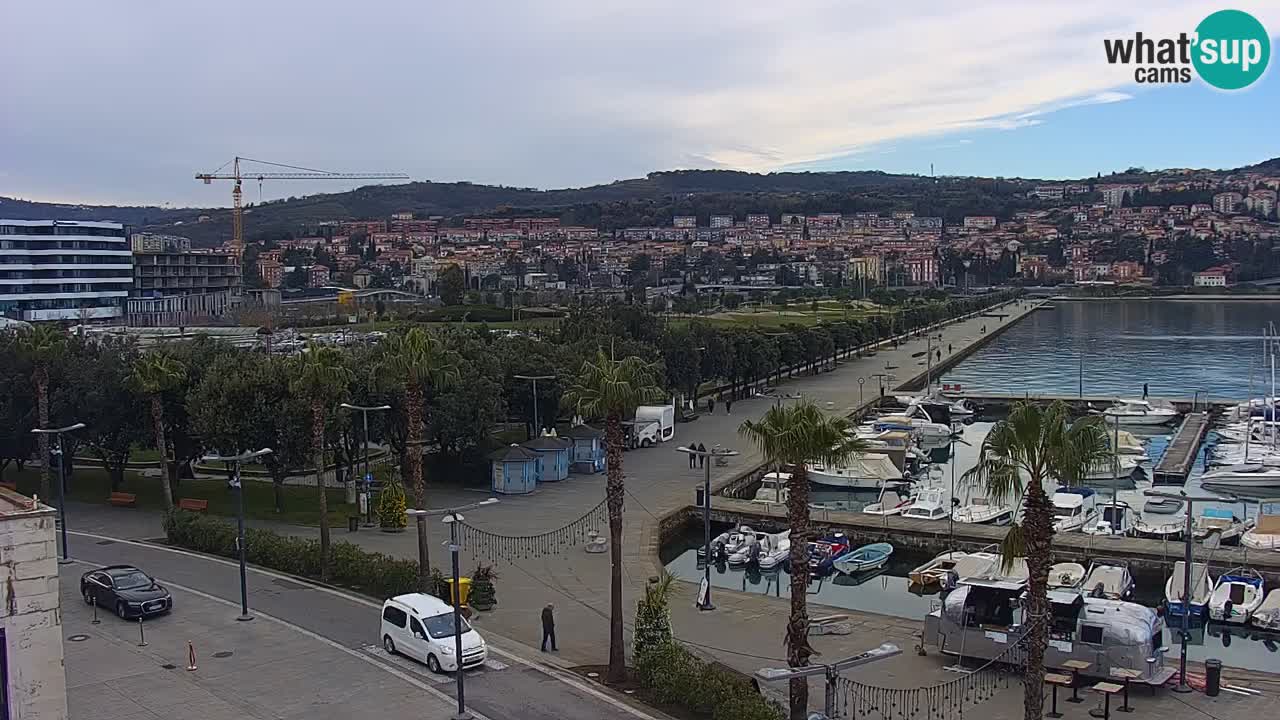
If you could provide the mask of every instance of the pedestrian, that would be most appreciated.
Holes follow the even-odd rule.
[[[698,456],[690,452],[688,455],[689,464],[689,468],[693,469],[697,466],[697,462]],[[697,450],[697,445],[692,443],[689,447],[690,450]]]
[[[952,349],[952,344],[949,343],[948,346],[948,353],[949,355],[952,354],[953,350]]]
[[[726,399],[725,404],[726,414],[731,414],[732,399]]]
[[[939,362],[941,358],[941,354],[940,349],[935,351],[936,357],[936,358]]]
[[[541,614],[542,628],[543,632],[542,636],[541,651],[546,653],[548,640],[550,641],[552,652],[559,652],[556,643],[554,612],[554,606],[548,603],[543,609]]]
[[[715,409],[716,402],[714,397],[709,397],[707,401],[708,414],[713,414]]]
[[[698,465],[700,468],[705,466],[706,458],[705,454],[698,455]],[[705,444],[699,443],[697,448],[700,453],[706,453],[706,449]]]
[[[1143,393],[1142,397],[1145,401],[1148,398],[1149,388],[1147,383],[1143,383]]]

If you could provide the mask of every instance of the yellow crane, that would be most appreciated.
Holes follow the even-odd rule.
[[[244,179],[263,181],[268,180],[338,180],[361,179],[380,180],[409,179],[408,175],[393,173],[340,173],[258,160],[236,156],[218,169],[210,173],[197,173],[194,178],[210,185],[213,180],[229,180],[234,181],[232,193],[233,201],[233,224],[232,249],[238,256],[242,254],[244,247],[243,228],[242,183]],[[283,169],[283,171],[259,172],[242,173],[241,162],[264,165]],[[230,172],[223,172],[229,164],[233,167]]]

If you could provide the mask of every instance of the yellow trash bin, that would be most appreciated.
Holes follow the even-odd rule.
[[[468,577],[459,577],[459,591],[453,590],[453,578],[447,578],[446,581],[450,587],[450,594],[449,601],[452,604],[458,596],[454,593],[460,593],[460,600],[458,604],[465,606],[468,600],[472,579]]]

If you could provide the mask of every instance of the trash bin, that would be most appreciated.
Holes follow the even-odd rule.
[[[459,587],[460,599],[458,602],[459,605],[466,605],[469,595],[470,588],[472,580],[468,577],[461,577],[459,580]],[[453,581],[451,577],[445,580],[450,587],[450,601],[452,604],[455,600],[455,594],[453,588]]]
[[[704,505],[704,486],[701,484],[695,487],[695,506],[701,509]]]
[[[357,532],[359,528],[360,521],[360,517],[357,515],[349,515],[348,518],[348,532]]]
[[[1210,658],[1205,660],[1205,694],[1209,697],[1217,697],[1220,693],[1222,662],[1217,659]]]

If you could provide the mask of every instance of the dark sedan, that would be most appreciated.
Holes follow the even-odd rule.
[[[128,565],[114,565],[87,572],[82,576],[80,586],[82,595],[86,603],[113,610],[122,618],[144,617],[168,612],[173,606],[170,592],[141,570]]]

